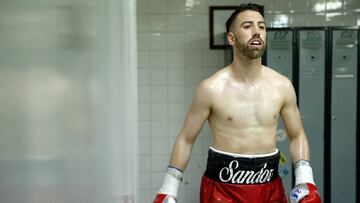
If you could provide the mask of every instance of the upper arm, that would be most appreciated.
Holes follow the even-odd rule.
[[[193,97],[192,102],[186,116],[183,127],[180,133],[180,136],[183,136],[186,140],[193,143],[200,132],[202,127],[204,123],[208,118],[210,114],[211,110],[211,93],[206,82],[204,80],[198,87]]]
[[[283,87],[284,87],[283,91],[284,97],[284,102],[280,112],[284,125],[290,139],[294,138],[302,134],[304,134],[304,131],[300,113],[297,104],[297,100],[295,91],[293,86],[290,81],[287,80]]]

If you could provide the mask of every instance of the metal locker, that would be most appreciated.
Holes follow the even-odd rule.
[[[357,87],[358,49],[357,47],[358,31],[354,29],[334,29],[332,32],[332,53],[331,101],[331,165],[331,203],[341,203],[345,202],[350,203],[356,203],[356,135]]]
[[[266,65],[273,69],[292,80],[293,70],[293,35],[294,37],[293,30],[289,29],[275,28],[268,29],[267,38]],[[287,194],[289,194],[292,186],[292,177],[291,175],[292,165],[289,147],[289,142],[280,117],[277,132],[277,146],[284,156],[285,156],[286,160],[282,159],[279,165],[279,173],[282,178],[283,184]]]
[[[324,113],[325,75],[325,42],[326,30],[321,28],[314,28],[312,29],[303,29],[298,31],[299,55],[299,89],[298,100],[299,106],[302,116],[304,126],[310,145],[311,164],[313,169],[314,179],[321,195],[323,198],[324,184],[323,178],[324,166]]]

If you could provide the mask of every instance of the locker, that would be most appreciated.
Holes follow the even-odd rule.
[[[356,132],[357,92],[357,62],[358,50],[357,45],[358,31],[353,29],[332,29],[332,55],[331,100],[331,177],[331,203],[351,202],[356,203]]]
[[[299,87],[298,100],[299,106],[302,116],[304,126],[310,145],[311,163],[314,175],[315,182],[319,189],[320,194],[323,198],[324,180],[323,181],[324,168],[324,105],[325,83],[325,64],[326,60],[325,55],[326,48],[325,44],[326,29],[315,29],[303,29],[298,32],[299,53],[298,57],[299,63]]]

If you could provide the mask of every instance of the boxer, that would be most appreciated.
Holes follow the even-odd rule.
[[[309,161],[310,157],[309,144],[303,126],[294,88],[290,80],[272,69],[261,64],[261,58],[266,46],[266,26],[261,6],[253,3],[242,4],[231,14],[226,23],[227,39],[233,50],[233,61],[228,65],[201,82],[196,90],[182,128],[176,139],[162,187],[156,196],[154,203],[176,202],[177,191],[182,179],[184,171],[189,161],[193,145],[199,134],[204,123],[208,121],[212,134],[212,141],[208,159],[207,168],[202,179],[202,185],[200,193],[200,203],[211,203],[220,202],[235,203],[248,202],[265,203],[286,202],[283,186],[277,172],[278,155],[276,144],[276,133],[279,115],[280,115],[289,139],[291,158],[295,166],[296,185],[290,196],[290,201],[304,203],[316,203],[321,201],[313,180],[313,176]]]

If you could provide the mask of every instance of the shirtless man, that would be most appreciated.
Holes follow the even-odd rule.
[[[296,185],[290,195],[290,202],[313,203],[321,202],[320,198],[313,180],[312,170],[309,163],[309,146],[303,127],[296,101],[296,95],[291,81],[273,70],[261,64],[261,58],[266,46],[266,28],[262,12],[262,6],[255,4],[242,4],[228,19],[226,25],[228,42],[233,48],[233,62],[201,82],[196,91],[182,129],[178,136],[174,145],[168,169],[164,179],[164,182],[153,203],[165,203],[176,202],[177,191],[182,179],[182,174],[188,163],[193,145],[205,121],[208,121],[212,131],[212,144],[208,153],[207,167],[202,179],[200,199],[200,203],[213,203],[217,202],[230,203],[276,203],[274,202],[285,203],[287,199],[278,173],[279,153],[276,147],[276,132],[279,114],[281,115],[289,137],[291,157],[295,166]]]

